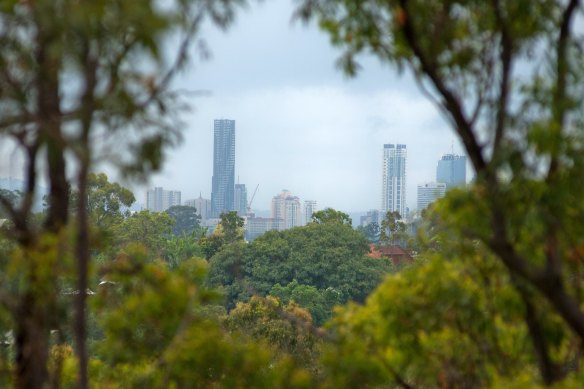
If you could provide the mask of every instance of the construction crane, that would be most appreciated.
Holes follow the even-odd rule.
[[[251,215],[251,206],[257,192],[259,185],[260,184],[258,184],[255,189],[248,204],[247,205],[247,214],[248,216]]]

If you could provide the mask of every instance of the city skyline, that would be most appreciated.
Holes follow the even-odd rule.
[[[361,59],[362,70],[356,78],[348,78],[334,66],[340,52],[330,46],[327,37],[315,27],[290,22],[294,7],[290,2],[275,0],[252,7],[242,15],[227,33],[208,27],[204,34],[213,56],[207,61],[197,62],[195,68],[177,80],[177,88],[195,92],[188,101],[194,109],[184,116],[185,129],[184,144],[170,151],[163,171],[150,179],[153,184],[171,187],[180,182],[184,198],[195,198],[201,192],[208,197],[211,192],[213,134],[208,129],[213,119],[225,117],[237,120],[236,145],[237,164],[235,173],[250,191],[260,183],[253,208],[269,209],[272,196],[282,188],[288,188],[303,198],[317,199],[321,208],[329,207],[346,210],[366,210],[378,207],[381,188],[379,167],[380,145],[391,142],[408,145],[407,205],[416,206],[416,184],[435,180],[435,163],[443,153],[451,150],[460,154],[462,150],[450,128],[431,103],[419,91],[412,76],[406,73],[401,76],[369,57]]]

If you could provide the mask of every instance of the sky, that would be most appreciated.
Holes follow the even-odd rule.
[[[381,157],[384,143],[402,143],[407,145],[407,203],[410,210],[416,207],[416,185],[435,180],[436,164],[441,155],[452,151],[459,153],[461,148],[453,133],[433,105],[423,97],[411,77],[398,75],[396,70],[371,58],[362,59],[362,70],[356,78],[349,79],[334,65],[341,52],[329,44],[328,37],[315,26],[292,21],[293,0],[272,0],[253,4],[238,15],[235,23],[226,32],[207,24],[202,35],[211,52],[210,59],[196,61],[175,81],[175,88],[199,93],[189,95],[187,101],[193,109],[183,117],[184,143],[168,152],[168,158],[162,171],[152,177],[147,185],[182,191],[182,201],[198,197],[210,198],[213,160],[213,120],[223,118],[236,120],[236,181],[246,184],[249,198],[255,187],[260,184],[251,208],[258,210],[270,209],[271,199],[283,189],[287,189],[302,200],[316,200],[320,209],[330,207],[348,212],[380,208],[381,199]],[[138,202],[144,202],[145,187],[134,188]]]

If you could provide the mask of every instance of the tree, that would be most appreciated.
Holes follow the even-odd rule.
[[[238,301],[246,301],[254,294],[265,296],[278,284],[286,290],[292,292],[295,288],[288,284],[295,282],[302,286],[298,291],[312,292],[314,287],[320,294],[330,297],[329,291],[339,297],[334,303],[329,300],[325,305],[328,311],[318,317],[323,318],[330,316],[330,310],[335,303],[344,303],[350,300],[363,302],[367,296],[380,282],[383,276],[392,270],[391,266],[387,261],[372,259],[366,256],[369,250],[369,244],[363,235],[346,224],[330,223],[310,223],[306,226],[282,231],[271,231],[247,244],[237,244],[227,245],[210,259],[209,285],[224,288],[226,297],[226,309],[233,309]],[[308,298],[296,303],[310,303]]]
[[[113,183],[109,182],[107,175],[103,173],[96,174],[90,173],[87,179],[87,194],[88,198],[87,202],[89,215],[91,222],[96,226],[102,228],[108,227],[122,219],[125,215],[124,206],[127,210],[135,201],[134,194],[128,189],[123,187],[117,183]]]
[[[186,260],[172,271],[160,262],[147,262],[144,248],[136,248],[123,253],[109,268],[105,276],[114,283],[100,289],[94,303],[97,309],[99,321],[104,333],[102,338],[98,339],[92,361],[94,371],[92,387],[126,387],[231,388],[259,387],[272,388],[311,388],[311,377],[306,371],[298,367],[286,352],[291,351],[265,343],[250,342],[235,331],[227,334],[212,307],[218,295],[203,286],[207,263],[203,260]],[[280,333],[299,341],[306,337],[301,331],[287,328],[285,320],[275,321],[282,329],[273,333]],[[246,326],[234,314],[234,327]],[[311,339],[307,337],[305,346],[298,345],[298,349],[309,348]]]
[[[146,210],[134,214],[123,220],[120,224],[113,226],[112,230],[115,242],[114,250],[121,248],[129,244],[140,244],[147,250],[148,256],[151,260],[162,258],[167,240],[171,237],[172,233],[173,220],[168,214],[164,213],[152,212]]]
[[[524,298],[526,306],[532,306],[540,316],[544,305],[535,302],[544,298],[550,309],[561,317],[565,325],[584,340],[584,313],[580,288],[573,276],[582,272],[580,249],[583,245],[582,220],[584,205],[576,188],[583,179],[582,126],[584,69],[580,57],[581,37],[573,28],[583,8],[579,0],[560,1],[543,0],[524,7],[521,3],[496,1],[477,2],[397,0],[387,2],[344,0],[306,0],[298,12],[305,18],[316,18],[335,44],[344,48],[341,64],[350,75],[358,70],[356,58],[361,52],[371,52],[383,61],[412,72],[427,97],[431,99],[448,120],[463,145],[476,173],[476,181],[471,189],[449,194],[452,200],[443,218],[465,236],[484,243],[518,282],[513,283]],[[525,324],[534,330],[531,337],[543,380],[547,385],[559,380],[564,376],[548,351],[549,345],[532,316]]]
[[[231,211],[227,213],[222,213],[220,217],[221,219],[220,223],[215,231],[218,235],[223,236],[227,244],[232,243],[236,241],[240,241],[244,239],[244,219],[238,215],[236,211]]]
[[[221,220],[211,235],[212,236],[204,237],[199,241],[207,259],[209,259],[221,250],[224,246],[243,241],[245,232],[244,227],[244,219],[238,215],[235,211],[220,214]]]
[[[76,336],[75,347],[79,369],[79,387],[87,388],[87,354],[85,344],[86,295],[90,256],[90,238],[88,230],[88,184],[90,168],[95,161],[112,161],[126,174],[142,177],[160,168],[166,147],[179,141],[177,115],[179,97],[169,89],[175,74],[188,63],[190,44],[195,40],[201,23],[208,17],[223,27],[231,21],[238,1],[213,2],[180,0],[162,8],[157,2],[140,1],[121,5],[119,1],[103,0],[89,2],[40,0],[36,1],[5,1],[0,8],[0,70],[0,136],[15,148],[23,158],[23,174],[25,182],[22,201],[14,207],[6,197],[0,196],[0,201],[9,214],[13,226],[8,236],[19,244],[11,255],[14,262],[19,264],[23,289],[11,294],[5,305],[14,316],[16,339],[15,377],[17,387],[44,387],[50,378],[47,367],[50,331],[57,319],[54,312],[58,279],[69,266],[60,266],[63,259],[72,255],[76,258]],[[30,217],[37,184],[44,172],[49,188],[47,211],[40,225]],[[78,201],[75,219],[69,217],[70,187],[78,191]],[[171,37],[177,40],[175,57],[168,60],[170,51],[162,49],[164,42]],[[68,249],[69,228],[75,222],[75,238],[71,253]]]
[[[385,244],[389,244],[394,245],[398,242],[403,241],[407,237],[406,232],[406,225],[401,219],[401,215],[396,211],[387,211],[381,223],[380,233],[379,238],[380,243]]]
[[[341,293],[330,286],[324,290],[320,290],[313,286],[299,284],[295,279],[284,287],[279,284],[274,285],[269,292],[269,295],[277,297],[284,303],[294,302],[303,307],[309,311],[316,325],[321,326],[331,317],[332,313],[333,307],[341,304]]]
[[[290,355],[301,366],[317,374],[322,368],[318,360],[320,346],[322,342],[318,333],[311,333],[311,314],[294,303],[283,303],[274,297],[261,298],[255,295],[248,303],[239,302],[226,318],[227,327],[233,332],[237,331],[247,335],[256,342],[265,342],[274,352],[275,362]]]
[[[335,210],[331,208],[326,208],[326,209],[314,212],[312,216],[312,222],[320,224],[325,223],[336,223],[341,224],[352,225],[352,221],[348,214],[340,211]]]
[[[364,234],[367,239],[372,243],[377,243],[379,242],[380,234],[380,228],[378,223],[376,222],[372,222],[364,226],[359,226],[358,225],[357,230]]]
[[[175,222],[173,228],[173,234],[178,236],[183,235],[188,235],[200,226],[200,217],[197,213],[195,207],[185,206],[173,206],[165,211]]]

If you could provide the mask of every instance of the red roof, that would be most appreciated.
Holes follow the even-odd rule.
[[[383,258],[387,258],[391,260],[394,264],[398,265],[404,262],[412,262],[414,258],[410,255],[403,249],[399,246],[393,245],[380,245],[370,244],[370,252],[368,255],[369,257],[378,259]]]

